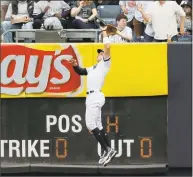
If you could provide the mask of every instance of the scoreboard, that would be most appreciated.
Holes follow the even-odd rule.
[[[1,151],[2,163],[25,163],[41,165],[55,166],[56,168],[60,166],[93,166],[99,167],[98,162],[100,156],[101,148],[97,143],[92,133],[87,130],[85,123],[85,99],[81,98],[49,99],[44,98],[40,99],[28,98],[30,99],[2,99],[1,136],[1,148],[5,151]],[[107,98],[104,106],[102,110],[102,119],[105,130],[109,136],[111,147],[117,149],[117,154],[109,166],[122,168],[122,166],[142,165],[163,164],[167,164],[167,96],[160,96],[158,97],[112,98]]]

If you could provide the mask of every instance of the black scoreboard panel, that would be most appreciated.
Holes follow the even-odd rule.
[[[93,135],[87,130],[85,123],[85,99],[81,98],[49,99],[38,99],[30,98],[28,99],[3,99],[2,104],[4,108],[2,114],[4,118],[3,122],[5,126],[3,132],[1,139],[16,139],[21,140],[25,139],[34,141],[39,140],[35,146],[38,156],[15,158],[15,162],[28,162],[32,164],[75,165],[97,165],[100,153],[100,147],[96,142]],[[167,97],[163,96],[158,97],[144,97],[122,98],[106,98],[106,102],[102,110],[102,119],[104,128],[108,134],[111,144],[118,152],[116,156],[111,163],[111,165],[119,165],[152,164],[167,163]],[[44,150],[43,154],[40,141],[44,140],[49,143],[45,143],[49,148]],[[7,162],[14,160],[7,157],[2,158]],[[44,157],[46,153],[48,157]]]

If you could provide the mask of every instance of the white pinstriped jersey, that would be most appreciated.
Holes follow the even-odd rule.
[[[111,62],[109,57],[108,59],[102,60],[100,62],[93,66],[85,69],[87,69],[87,91],[95,90],[100,91],[104,83],[104,80],[106,75],[110,69],[110,66]]]

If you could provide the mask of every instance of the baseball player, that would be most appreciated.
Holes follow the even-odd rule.
[[[105,32],[106,27],[103,28],[103,36],[104,50],[100,49],[97,50],[98,54],[97,59],[97,64],[91,67],[87,68],[82,68],[78,66],[77,62],[73,59],[69,61],[72,64],[74,69],[77,74],[82,75],[87,75],[87,89],[86,106],[86,110],[85,119],[87,128],[92,132],[98,142],[100,143],[101,147],[104,151],[104,152],[100,158],[99,163],[99,164],[103,164],[105,166],[109,163],[116,154],[117,151],[113,150],[110,146],[107,136],[103,128],[101,118],[101,109],[105,102],[105,97],[103,93],[102,94],[101,89],[103,85],[105,77],[108,72],[110,68],[111,63],[110,56],[110,41],[108,37],[106,30]]]

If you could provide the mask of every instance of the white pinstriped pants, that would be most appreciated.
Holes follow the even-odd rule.
[[[99,130],[101,130],[103,129],[101,117],[101,109],[102,107],[105,103],[105,98],[103,93],[98,91],[87,95],[86,102],[86,109],[85,120],[87,128],[91,131],[95,129],[95,128],[99,128]]]

